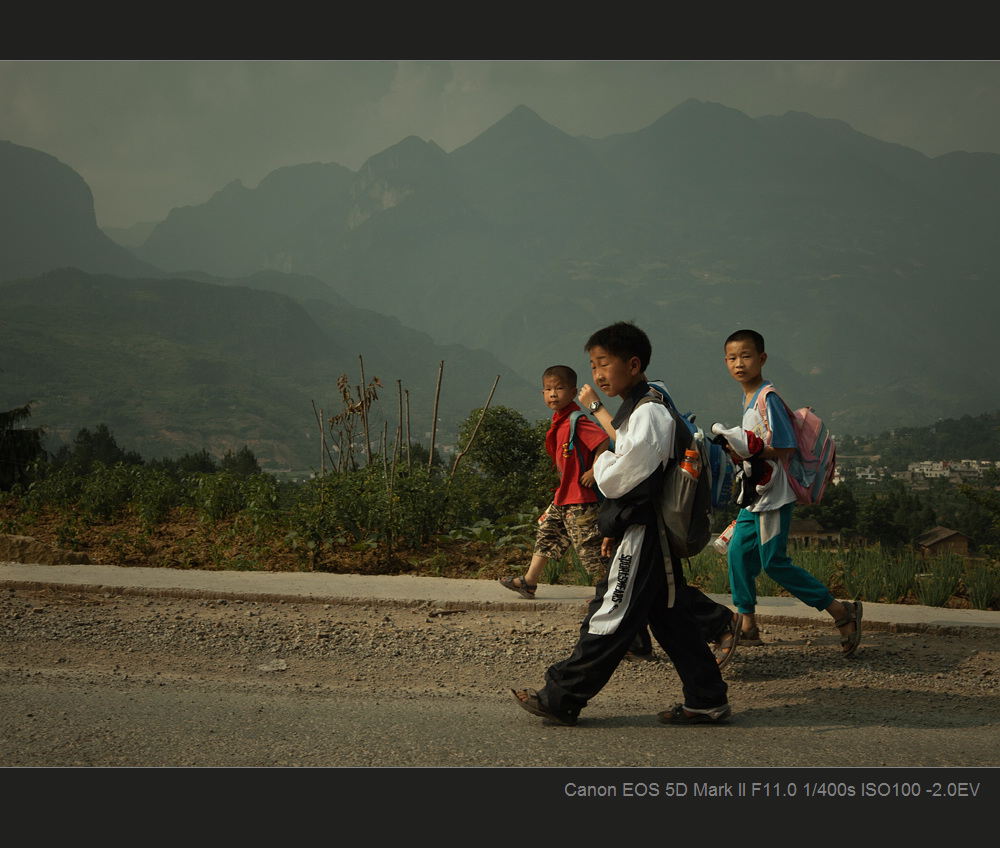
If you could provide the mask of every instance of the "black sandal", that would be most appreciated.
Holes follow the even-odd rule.
[[[521,578],[517,576],[510,576],[499,580],[501,585],[519,594],[523,597],[529,599],[534,599],[537,588],[537,584],[534,585],[528,584]],[[518,581],[515,585],[514,581]]]

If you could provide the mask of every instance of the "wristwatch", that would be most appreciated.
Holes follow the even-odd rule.
[[[602,402],[599,400],[597,400],[590,404],[589,405],[589,411],[592,413],[596,413],[602,406]]]

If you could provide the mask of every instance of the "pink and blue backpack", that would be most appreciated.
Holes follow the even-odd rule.
[[[816,416],[811,407],[805,407],[793,411],[782,401],[793,427],[797,448],[784,465],[788,478],[799,504],[819,504],[827,485],[833,479],[836,465],[836,446],[835,441],[820,418]],[[757,399],[757,408],[763,418],[767,422],[766,396],[775,390],[772,386],[765,386],[760,392]]]

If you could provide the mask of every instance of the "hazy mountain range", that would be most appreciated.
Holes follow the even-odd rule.
[[[812,404],[836,432],[867,432],[1000,408],[1000,375],[992,368],[1000,259],[1000,156],[956,153],[934,158],[860,134],[845,124],[798,113],[755,119],[723,106],[691,100],[641,131],[599,139],[570,137],[521,106],[473,141],[450,153],[413,136],[373,156],[357,173],[332,163],[279,168],[252,190],[233,182],[202,205],[176,209],[131,251],[112,243],[95,225],[89,189],[71,169],[40,152],[0,143],[0,279],[16,280],[22,310],[32,286],[59,302],[61,286],[98,286],[105,294],[73,301],[95,326],[118,314],[102,331],[127,341],[135,326],[118,313],[129,300],[156,297],[158,310],[178,316],[172,343],[227,364],[215,382],[234,407],[231,427],[247,426],[253,376],[266,373],[278,388],[311,394],[323,376],[330,387],[360,354],[384,382],[409,381],[406,363],[431,372],[420,392],[431,395],[443,344],[468,365],[470,385],[458,388],[454,414],[482,404],[494,376],[505,369],[506,398],[532,419],[546,415],[537,394],[538,375],[547,365],[564,361],[588,377],[583,344],[591,330],[617,319],[635,319],[652,337],[654,353],[649,375],[666,379],[682,407],[698,409],[704,421],[738,419],[738,391],[722,365],[722,340],[733,330],[750,325],[766,335],[770,357],[766,370],[792,406]],[[220,343],[227,309],[243,323],[288,339],[285,355],[256,360],[260,347]],[[10,358],[28,313],[8,311],[13,283],[0,287],[4,396],[12,389]],[[191,369],[146,378],[136,363],[134,392],[155,382],[181,394],[197,391]],[[65,265],[132,280],[79,281],[79,275],[37,275]],[[51,335],[50,361],[66,357],[43,320],[34,327],[37,356]],[[307,380],[320,349],[339,364]],[[162,418],[197,429],[198,412],[163,414]],[[281,441],[283,417],[268,413],[275,446]],[[31,398],[46,394],[46,372],[36,373]],[[215,320],[191,320],[188,339],[177,328],[197,313]],[[302,400],[274,396],[273,409]],[[251,382],[241,390],[241,368]]]

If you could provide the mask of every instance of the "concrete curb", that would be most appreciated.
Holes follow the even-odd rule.
[[[268,602],[371,605],[378,604],[409,607],[430,606],[444,610],[468,609],[501,612],[539,612],[577,607],[582,615],[593,592],[590,587],[553,585],[541,587],[539,600],[519,599],[493,580],[457,579],[410,576],[374,576],[350,574],[210,571],[77,564],[51,565],[0,562],[0,588],[56,589],[80,593],[161,597],[239,599]],[[864,629],[877,631],[965,633],[971,629],[1000,630],[1000,612],[864,603]],[[760,598],[756,612],[761,623],[792,625],[803,622],[832,623],[825,612],[814,610],[791,598]],[[720,603],[732,605],[729,595],[711,595]]]

